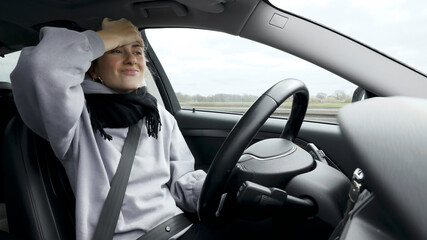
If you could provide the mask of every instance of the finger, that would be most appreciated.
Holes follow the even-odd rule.
[[[107,23],[112,21],[112,19],[110,18],[104,18],[102,22],[102,24]]]
[[[101,25],[102,29],[105,29],[106,27],[112,20],[111,18],[104,18]]]
[[[132,25],[132,24],[129,20],[125,18],[122,18],[117,21],[117,22],[121,23],[123,25]]]

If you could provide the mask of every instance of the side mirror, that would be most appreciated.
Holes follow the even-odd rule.
[[[371,98],[376,96],[376,95],[366,90],[361,87],[357,87],[354,92],[352,98],[352,102],[356,102],[361,101],[365,99]]]

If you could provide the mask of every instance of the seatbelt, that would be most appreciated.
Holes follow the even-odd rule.
[[[104,203],[94,235],[92,240],[104,240],[113,239],[114,233],[117,223],[119,215],[123,202],[124,196],[128,183],[130,174],[134,160],[141,133],[142,123],[141,119],[137,124],[130,126],[124,144],[119,164],[115,174],[111,182],[111,186],[106,199]]]
[[[150,230],[146,233],[137,239],[138,240],[165,240],[169,239],[191,225],[193,222],[183,213],[181,213],[169,219]]]

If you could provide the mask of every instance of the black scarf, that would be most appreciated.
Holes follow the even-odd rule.
[[[92,127],[96,133],[98,130],[105,139],[112,140],[112,136],[106,133],[103,128],[122,128],[131,126],[137,123],[141,119],[145,117],[146,124],[148,135],[157,138],[159,132],[161,128],[161,123],[156,100],[152,95],[147,92],[146,87],[142,87],[128,94],[85,94],[87,106],[90,116]]]

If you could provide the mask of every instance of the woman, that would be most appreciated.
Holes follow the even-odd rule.
[[[162,222],[185,211],[196,212],[199,195],[206,175],[202,170],[194,171],[194,159],[185,142],[174,118],[148,94],[143,86],[143,74],[146,69],[143,40],[137,28],[125,19],[115,21],[104,19],[101,31],[86,31],[81,33],[65,29],[45,27],[40,31],[41,42],[36,46],[23,49],[17,66],[11,75],[11,80],[16,104],[23,121],[35,132],[49,141],[55,154],[64,166],[76,198],[76,239],[91,239],[99,219],[100,213],[121,156],[121,152],[129,127],[141,119],[145,119],[129,181],[114,235],[114,239],[135,239]]]

